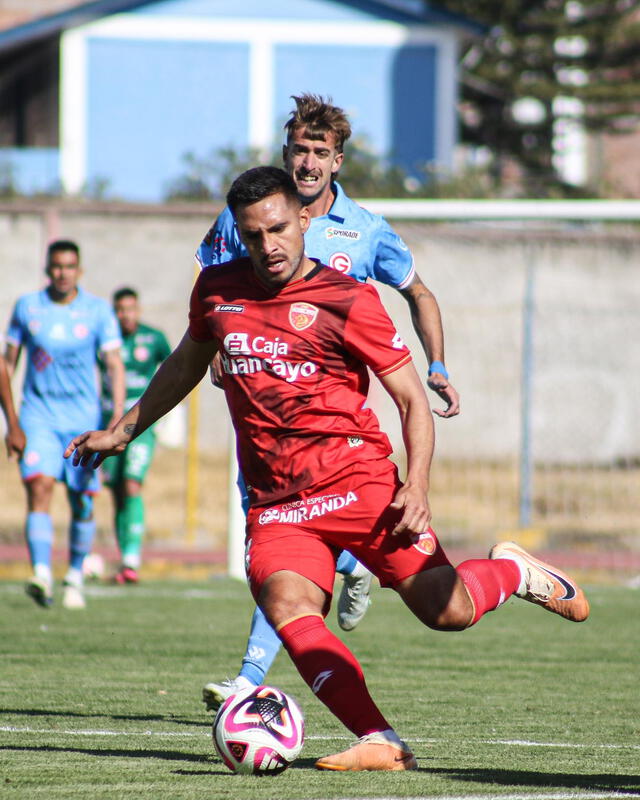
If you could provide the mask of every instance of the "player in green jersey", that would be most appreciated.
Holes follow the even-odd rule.
[[[111,490],[114,502],[116,535],[121,555],[121,565],[115,577],[117,583],[138,583],[138,573],[141,561],[141,550],[145,529],[145,517],[142,490],[144,480],[152,460],[155,447],[155,431],[150,427],[123,453],[107,459],[102,466],[105,483]],[[120,326],[123,343],[122,352],[126,375],[126,396],[125,409],[129,409],[143,393],[158,367],[171,352],[171,348],[164,333],[141,322],[138,293],[127,286],[116,291],[113,296],[113,307]],[[103,370],[103,385],[102,398],[104,422],[108,422],[112,417],[111,398],[107,376]]]

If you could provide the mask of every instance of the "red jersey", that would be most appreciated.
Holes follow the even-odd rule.
[[[411,361],[410,352],[399,337],[374,288],[319,264],[307,275],[274,291],[265,288],[256,278],[249,258],[241,258],[224,265],[204,269],[197,279],[190,301],[189,332],[195,341],[217,340],[224,370],[223,385],[237,436],[239,461],[252,505],[268,504],[322,482],[356,462],[384,458],[392,452],[389,440],[380,429],[375,413],[364,407],[369,385],[367,366],[379,377],[392,372]]]

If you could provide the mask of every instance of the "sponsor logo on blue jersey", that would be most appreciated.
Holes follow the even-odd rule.
[[[333,227],[327,227],[325,233],[326,239],[340,238],[357,241],[362,237],[360,231],[355,230],[351,230]]]

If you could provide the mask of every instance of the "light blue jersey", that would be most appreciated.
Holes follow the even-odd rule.
[[[78,433],[98,427],[100,412],[96,367],[98,353],[120,347],[121,341],[119,326],[109,303],[80,289],[71,303],[63,304],[52,302],[46,289],[22,296],[15,305],[6,337],[9,344],[24,348],[27,360],[20,417],[21,425],[42,424],[54,431]]]
[[[362,283],[371,278],[398,289],[406,288],[414,278],[415,270],[412,255],[404,242],[393,230],[383,217],[367,211],[348,197],[338,183],[334,183],[335,199],[328,214],[311,219],[310,226],[305,236],[305,248],[308,256],[318,259],[327,266],[349,275]],[[220,264],[248,254],[240,240],[232,214],[227,206],[222,212],[198,248],[196,257],[202,268]]]

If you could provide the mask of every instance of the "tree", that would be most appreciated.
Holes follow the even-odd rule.
[[[451,11],[467,15],[487,26],[487,35],[468,44],[462,58],[461,124],[463,141],[486,147],[492,152],[494,176],[497,183],[501,183],[505,162],[512,159],[520,167],[524,192],[545,196],[576,190],[563,180],[558,163],[556,142],[563,125],[580,124],[586,132],[627,133],[636,128],[640,119],[640,17],[637,0],[475,0],[471,4],[462,0],[440,0],[441,5]]]

